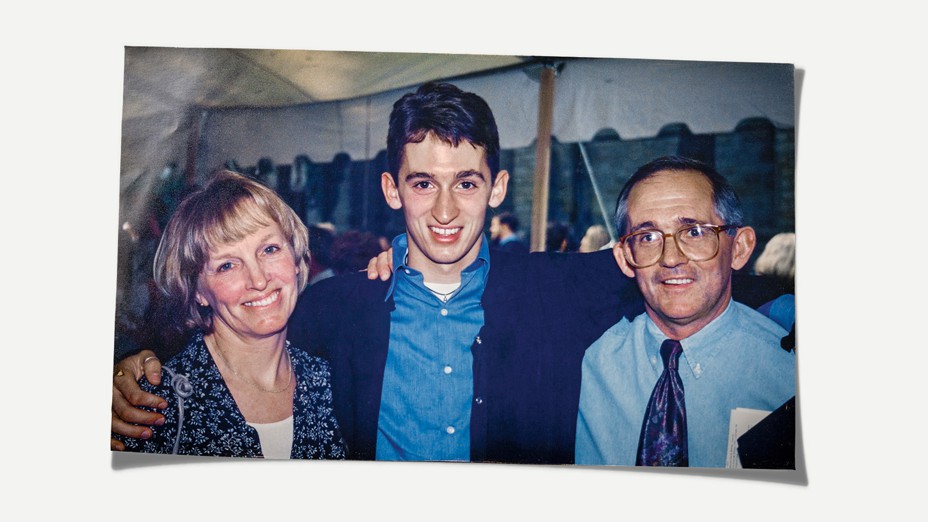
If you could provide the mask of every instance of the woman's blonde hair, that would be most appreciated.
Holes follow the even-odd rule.
[[[308,231],[298,216],[273,190],[241,174],[228,170],[220,170],[214,174],[205,186],[186,196],[174,212],[163,234],[156,252],[153,266],[155,283],[159,289],[172,303],[180,308],[186,328],[198,328],[207,333],[212,332],[212,311],[210,307],[199,305],[196,298],[198,279],[209,258],[210,248],[239,241],[262,227],[277,224],[291,248],[298,269],[297,284],[299,293],[306,287],[310,263]]]

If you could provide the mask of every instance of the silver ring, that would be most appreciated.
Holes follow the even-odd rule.
[[[155,356],[149,356],[144,359],[142,365],[143,363],[143,367],[149,360],[153,359],[157,360],[159,359]]]

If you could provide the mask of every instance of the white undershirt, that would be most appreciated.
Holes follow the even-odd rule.
[[[443,301],[447,301],[451,293],[457,290],[461,284],[460,282],[452,283],[432,283],[423,281],[423,284],[438,298]]]
[[[291,455],[293,439],[293,417],[292,415],[287,418],[278,422],[258,424],[260,423],[246,423],[258,432],[259,440],[264,458],[271,459],[289,459]]]

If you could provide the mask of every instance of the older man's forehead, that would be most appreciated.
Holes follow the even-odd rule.
[[[668,183],[673,185],[677,185],[691,183],[694,188],[698,186],[699,188],[707,191],[710,195],[712,191],[712,184],[708,177],[703,173],[699,171],[691,169],[679,170],[672,170],[668,169],[655,172],[642,180],[634,187],[635,189],[652,184]]]
[[[636,184],[629,196],[629,222],[633,229],[639,229],[658,219],[667,220],[666,212],[679,212],[672,218],[679,224],[704,223],[717,218],[712,191],[712,185],[706,177],[697,171],[660,171]]]
[[[629,231],[631,233],[646,230],[661,230],[669,233],[677,230],[680,228],[691,225],[714,224],[711,219],[702,219],[694,217],[678,216],[670,223],[647,220],[633,225]],[[666,230],[662,230],[667,227],[671,227]]]

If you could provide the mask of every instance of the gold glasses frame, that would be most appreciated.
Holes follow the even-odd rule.
[[[694,223],[683,226],[670,234],[656,229],[648,229],[640,230],[624,235],[618,241],[622,244],[623,254],[627,262],[634,268],[646,268],[659,262],[663,255],[667,237],[672,238],[678,251],[691,261],[697,262],[710,260],[718,254],[720,242],[719,235],[724,231],[741,228],[741,225],[719,225]],[[703,228],[714,231],[716,238],[716,247],[713,253],[706,257],[695,258],[686,250],[685,243],[680,240],[680,235],[695,228]],[[661,244],[657,255],[653,262],[640,264],[634,261],[628,239],[634,236],[644,235],[645,234],[657,234],[660,238]]]

